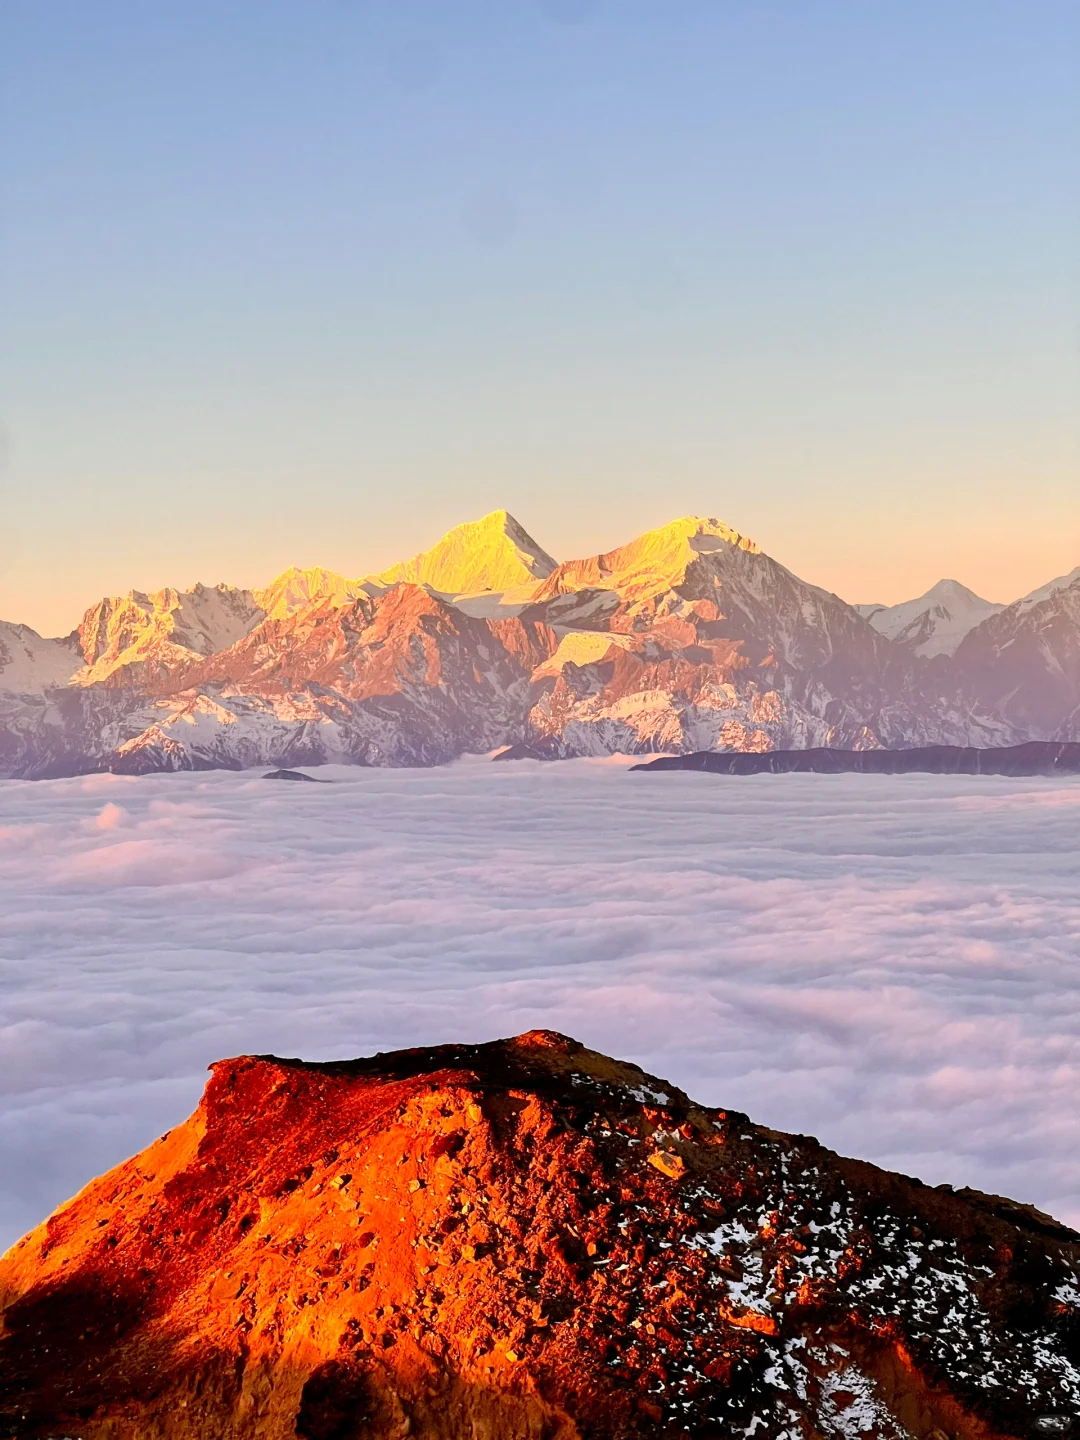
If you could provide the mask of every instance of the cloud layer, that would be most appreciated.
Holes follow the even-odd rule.
[[[288,785],[230,773],[0,783],[0,1247],[89,1180],[185,1116],[197,1101],[210,1060],[248,1051],[333,1059],[418,1043],[485,1039],[549,1025],[676,1081],[696,1096],[911,1174],[1010,1194],[1080,1224],[1080,892],[1075,884],[1080,782],[986,778],[631,774],[617,760],[548,764],[469,761],[429,772],[324,768],[333,786]]]

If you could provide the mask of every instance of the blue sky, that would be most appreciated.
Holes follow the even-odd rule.
[[[292,561],[365,573],[428,544],[449,525],[505,504],[560,558],[603,549],[682,512],[718,514],[802,575],[853,600],[901,600],[948,574],[1005,600],[1080,562],[1080,15],[1073,1],[659,0],[302,0],[5,0],[0,10],[0,464],[0,615],[59,633],[100,593],[199,580],[259,584]]]

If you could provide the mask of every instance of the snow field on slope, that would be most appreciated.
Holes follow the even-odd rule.
[[[6,1245],[84,1183],[184,1117],[196,1103],[209,1061],[244,1051],[336,1059],[412,1044],[480,1040],[549,1025],[670,1079],[699,1099],[748,1111],[756,1121],[816,1135],[832,1147],[935,1182],[965,1183],[1030,1201],[1080,1225],[1080,927],[1080,781],[920,776],[706,776],[687,773],[631,774],[619,760],[497,763],[469,760],[438,770],[319,769],[334,785],[283,784],[229,772],[0,783],[0,1246]]]

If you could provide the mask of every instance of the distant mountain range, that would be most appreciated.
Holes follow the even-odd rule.
[[[372,765],[428,765],[513,744],[546,756],[793,750],[817,747],[860,750],[934,745],[987,746],[1080,739],[1080,568],[1007,606],[992,604],[950,579],[902,606],[853,605],[799,578],[719,520],[684,517],[601,555],[558,563],[504,510],[450,530],[433,548],[375,575],[353,579],[322,568],[289,570],[254,592],[223,585],[106,598],[91,607],[71,636],[47,640],[23,624],[0,622],[0,775],[31,777],[109,770],[126,772],[342,761]]]

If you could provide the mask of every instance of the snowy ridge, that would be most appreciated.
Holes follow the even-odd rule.
[[[737,533],[719,520],[684,517],[663,527],[647,533],[616,549],[588,559],[569,561],[553,569],[546,583],[537,593],[537,600],[596,588],[616,591],[630,601],[649,598],[677,587],[685,581],[687,572],[699,556],[723,554],[726,549],[756,555],[761,553],[755,542]]]
[[[1080,579],[1080,565],[1067,574],[1059,577],[1036,589],[1015,603],[1018,613],[1022,613],[1046,600],[1050,599],[1056,592],[1073,587]]]
[[[962,699],[972,711],[996,715],[1020,737],[1046,739],[1080,739],[1080,572],[1074,578],[1064,577],[1000,611],[967,635],[955,653],[956,678]]]

